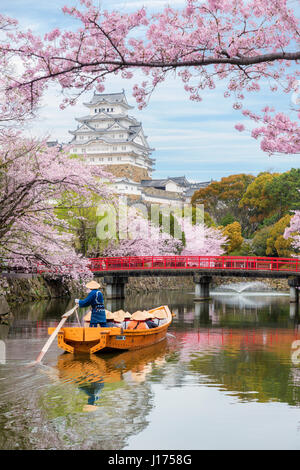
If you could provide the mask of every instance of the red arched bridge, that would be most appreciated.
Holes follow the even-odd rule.
[[[267,277],[272,273],[277,273],[279,277],[286,277],[290,274],[300,275],[300,260],[297,258],[277,258],[259,257],[215,256],[144,256],[140,257],[112,257],[90,258],[90,270],[95,273],[129,271],[160,271],[159,276],[163,270],[171,271],[176,270],[180,271],[191,270],[197,271],[199,270],[214,273],[217,271],[243,271],[243,275],[255,271],[257,276],[260,273]]]
[[[203,300],[209,298],[209,287],[213,275],[237,277],[258,277],[263,278],[280,277],[289,279],[291,301],[298,302],[298,288],[300,284],[300,261],[296,258],[280,258],[232,256],[142,256],[138,257],[107,257],[90,259],[90,270],[97,276],[104,276],[107,296],[113,298],[124,297],[124,288],[129,276],[172,276],[193,275],[195,286],[195,299]]]
[[[104,277],[107,298],[124,298],[125,286],[129,276],[174,276],[193,275],[195,286],[195,299],[204,299],[209,297],[209,287],[213,275],[235,277],[288,278],[291,296],[291,301],[298,302],[298,287],[300,287],[300,260],[296,258],[278,258],[234,256],[138,256],[134,257],[112,257],[90,258],[89,267],[96,277]],[[31,272],[38,274],[55,274],[59,276],[62,271],[66,272],[68,265],[60,266],[47,266],[41,264],[33,266]],[[25,272],[21,265],[19,270],[14,267],[14,272]],[[8,272],[3,263],[2,274]],[[69,267],[74,269],[73,265]]]

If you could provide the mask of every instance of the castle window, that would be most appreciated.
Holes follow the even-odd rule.
[[[113,150],[116,151],[117,151],[117,147],[113,147]]]
[[[122,150],[126,150],[126,146],[122,146]]]
[[[108,161],[112,161],[112,158],[108,158]]]
[[[121,157],[117,157],[117,160],[120,161],[121,159]]]
[[[113,110],[115,109],[111,108],[111,112],[115,111]]]

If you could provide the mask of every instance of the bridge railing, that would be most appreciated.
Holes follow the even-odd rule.
[[[89,267],[92,272],[101,272],[139,270],[199,270],[203,269],[216,270],[232,270],[255,271],[275,271],[296,273],[300,271],[300,261],[296,258],[276,258],[260,257],[226,256],[144,256],[142,257],[109,257],[91,258],[89,261]],[[58,266],[46,266],[40,263],[31,266],[31,268],[17,267],[11,268],[4,263],[0,263],[0,272],[4,273],[17,272],[21,272],[41,274],[55,274],[59,276],[76,268],[79,273],[83,267],[65,264]]]
[[[90,259],[90,269],[94,272],[108,271],[149,270],[165,270],[176,269],[180,270],[187,269],[205,269],[228,270],[242,270],[251,271],[255,270],[266,271],[275,271],[300,272],[300,261],[296,258],[275,258],[261,257],[201,256],[146,256],[144,257],[119,257],[113,258],[107,257]]]

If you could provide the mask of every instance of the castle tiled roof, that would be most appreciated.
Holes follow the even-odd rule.
[[[146,188],[147,187],[155,188],[157,190],[163,190],[166,194],[165,188],[168,181],[173,181],[179,186],[183,187],[185,196],[189,196],[193,195],[196,190],[198,189],[207,187],[212,181],[207,182],[203,182],[191,183],[184,177],[170,177],[163,179],[142,180],[141,185]]]
[[[106,121],[107,120],[112,120],[112,121],[120,119],[124,119],[135,124],[132,125],[141,125],[141,123],[131,116],[122,114],[115,114],[111,115],[105,111],[101,111],[100,113],[96,113],[92,115],[91,114],[80,117],[75,118],[76,121],[82,122],[90,122],[100,120],[98,119],[103,120],[103,116],[100,115],[104,115]]]
[[[125,104],[128,108],[132,108],[134,107],[128,105],[125,95],[125,94],[124,90],[120,93],[100,93],[102,94],[96,93],[95,92],[90,102],[84,104],[89,106],[91,105],[95,105],[99,103],[104,101],[112,104],[116,104],[120,103]]]
[[[169,178],[159,179],[154,179],[150,181],[146,180],[142,180],[141,184],[144,186],[160,188],[165,188],[166,185],[168,181],[172,181],[176,183],[176,184],[180,186],[189,187],[190,183],[184,178],[186,177],[167,177]]]

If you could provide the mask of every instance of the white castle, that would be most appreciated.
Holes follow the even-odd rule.
[[[142,202],[166,204],[176,204],[189,201],[194,191],[202,187],[206,187],[210,182],[196,183],[191,183],[184,177],[170,177],[163,179],[155,180],[151,178],[155,160],[151,156],[154,149],[149,146],[141,123],[126,113],[134,108],[127,103],[124,90],[120,93],[102,94],[94,93],[90,102],[83,104],[90,110],[88,115],[75,119],[78,123],[76,130],[70,132],[73,136],[71,143],[71,152],[80,155],[85,155],[86,162],[91,165],[100,165],[115,176],[115,181],[114,185],[116,193],[129,196]]]
[[[71,142],[73,149],[73,153],[86,155],[88,163],[105,165],[110,167],[115,166],[129,170],[130,169],[137,168],[141,170],[135,175],[134,179],[150,178],[153,168],[154,160],[150,157],[151,153],[154,149],[150,148],[145,135],[143,131],[142,124],[133,117],[127,114],[128,110],[134,108],[127,103],[124,91],[122,93],[104,94],[95,94],[90,102],[84,104],[89,110],[89,114],[80,118],[76,118],[79,124],[76,130],[69,132],[74,136]]]

